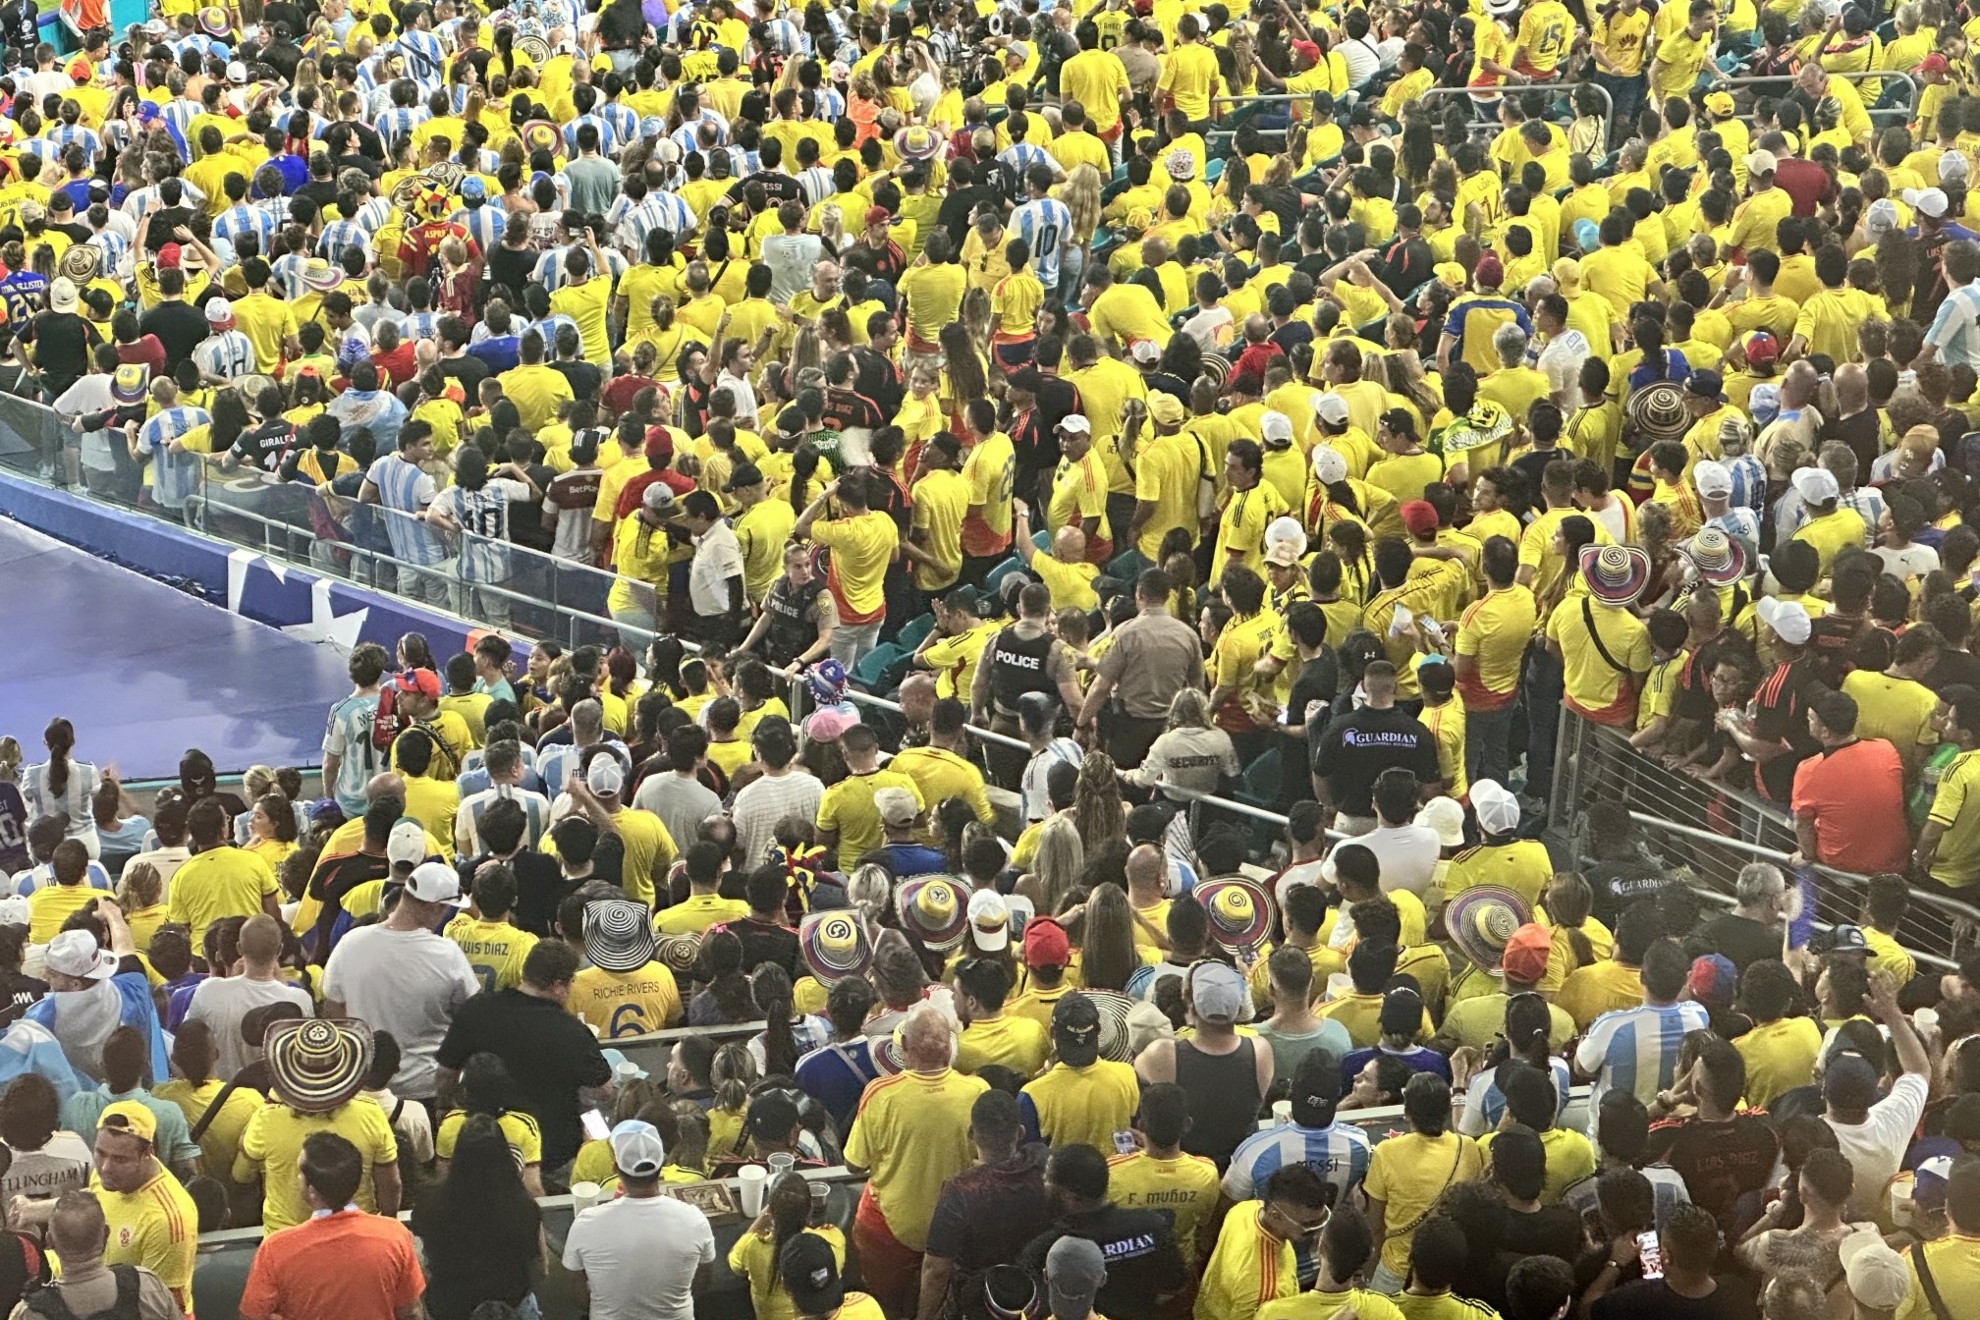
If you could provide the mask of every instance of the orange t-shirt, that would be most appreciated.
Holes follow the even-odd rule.
[[[420,1301],[426,1286],[410,1231],[397,1221],[351,1209],[304,1222],[268,1235],[257,1250],[238,1308],[243,1320],[267,1320],[275,1316],[330,1316],[386,1318]]]

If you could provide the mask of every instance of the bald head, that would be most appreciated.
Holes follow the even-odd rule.
[[[107,1244],[108,1228],[100,1202],[95,1194],[81,1189],[65,1193],[57,1202],[49,1228],[51,1244],[72,1273],[79,1263],[100,1258]]]
[[[1133,848],[1126,861],[1125,873],[1131,889],[1158,890],[1166,887],[1166,868],[1162,850],[1154,844],[1143,844]]]
[[[374,803],[389,797],[403,801],[405,794],[405,782],[402,776],[393,770],[374,775],[367,783],[364,790],[364,796],[367,801]]]
[[[952,1029],[946,1016],[932,1004],[924,1000],[917,1003],[909,1011],[900,1029],[903,1050],[909,1067],[917,1071],[938,1071],[948,1066],[951,1060]]]
[[[1271,324],[1262,313],[1252,313],[1245,319],[1244,333],[1249,343],[1263,343],[1271,332]]]
[[[1064,563],[1072,564],[1082,562],[1086,554],[1086,537],[1080,528],[1068,525],[1059,529],[1053,538],[1053,553],[1055,558]]]
[[[1869,396],[1866,370],[1861,364],[1849,363],[1838,366],[1833,377],[1838,403],[1842,412],[1848,415],[1862,410],[1868,405]]]
[[[1784,408],[1801,408],[1813,403],[1819,387],[1819,376],[1813,366],[1804,359],[1792,364],[1783,376],[1781,390]]]
[[[243,925],[238,937],[238,948],[243,958],[249,965],[259,969],[270,969],[278,962],[284,942],[281,924],[265,913],[253,916]]]
[[[933,674],[926,671],[915,671],[902,680],[896,699],[909,723],[917,726],[926,725],[931,720],[936,696],[936,680]]]

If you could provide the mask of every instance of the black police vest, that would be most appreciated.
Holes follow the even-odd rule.
[[[786,580],[778,582],[765,599],[764,608],[770,619],[765,641],[771,659],[778,664],[787,664],[816,642],[818,633],[813,611],[819,595],[826,584],[815,577],[806,587],[793,589]]]
[[[1023,695],[1033,692],[1056,693],[1056,683],[1047,676],[1046,668],[1055,638],[1047,631],[1032,639],[1020,638],[1014,625],[1000,632],[992,641],[988,661],[991,667],[990,686],[996,706],[1007,712],[1015,712]]]

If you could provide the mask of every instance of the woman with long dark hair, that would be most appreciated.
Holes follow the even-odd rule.
[[[802,1232],[812,1232],[828,1243],[838,1264],[843,1267],[846,1251],[844,1233],[834,1224],[812,1225],[810,1185],[801,1173],[787,1172],[769,1185],[762,1212],[737,1240],[727,1256],[730,1271],[747,1279],[755,1320],[795,1320],[796,1312],[782,1282],[778,1264],[784,1244]]]
[[[483,1301],[497,1301],[519,1309],[531,1300],[531,1291],[546,1269],[540,1209],[523,1182],[498,1119],[479,1112],[459,1123],[453,1142],[454,1154],[442,1177],[421,1195],[412,1213],[412,1230],[423,1242],[427,1261],[426,1309],[433,1320],[466,1320]]]
[[[444,1176],[452,1158],[459,1135],[469,1119],[482,1115],[496,1121],[521,1172],[522,1183],[532,1197],[542,1195],[541,1168],[541,1132],[535,1118],[526,1111],[510,1108],[517,1095],[513,1078],[499,1057],[485,1052],[471,1055],[463,1066],[457,1097],[460,1107],[443,1118],[435,1132],[436,1170]]]
[[[65,718],[57,717],[48,722],[43,736],[49,759],[23,770],[20,787],[29,815],[28,823],[50,816],[67,815],[66,838],[82,841],[92,859],[99,856],[100,847],[90,800],[101,777],[96,765],[75,760],[72,755],[76,740],[73,724]]]

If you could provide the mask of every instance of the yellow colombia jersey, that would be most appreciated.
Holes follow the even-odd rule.
[[[92,1187],[103,1209],[109,1237],[102,1259],[106,1266],[127,1265],[151,1268],[189,1317],[193,1311],[193,1272],[198,1240],[198,1214],[194,1202],[176,1177],[158,1165],[156,1175],[133,1193],[115,1193],[98,1186]]]
[[[1197,1256],[1197,1237],[1217,1203],[1221,1184],[1214,1162],[1204,1157],[1183,1154],[1173,1159],[1158,1159],[1145,1150],[1109,1159],[1108,1198],[1113,1205],[1128,1209],[1168,1210],[1174,1217],[1174,1237],[1187,1265],[1193,1265]]]
[[[1264,1202],[1246,1201],[1234,1207],[1224,1221],[1214,1249],[1204,1270],[1194,1310],[1195,1320],[1251,1320],[1266,1303],[1298,1293],[1297,1259],[1290,1242],[1280,1240],[1263,1227]]]
[[[516,927],[507,921],[484,921],[464,913],[447,924],[443,933],[461,947],[483,988],[489,990],[513,988],[519,983],[524,960],[539,941],[539,937]]]
[[[1019,1097],[1020,1111],[1028,1129],[1054,1147],[1084,1143],[1104,1152],[1112,1150],[1114,1134],[1128,1129],[1139,1100],[1139,1082],[1131,1065],[1101,1059],[1082,1069],[1059,1063],[1023,1088]]]
[[[925,1249],[927,1231],[943,1183],[972,1163],[976,1154],[967,1134],[969,1112],[988,1083],[945,1069],[935,1073],[908,1071],[870,1083],[862,1096],[844,1146],[845,1163],[868,1170],[868,1193],[900,1244],[916,1251]]]
[[[1357,1320],[1402,1320],[1402,1313],[1392,1299],[1370,1290],[1351,1288],[1340,1292],[1309,1291],[1268,1303],[1258,1311],[1258,1320],[1331,1320],[1344,1309],[1351,1309]]]
[[[659,962],[650,962],[634,972],[620,973],[593,967],[583,968],[573,977],[569,1001],[571,1010],[604,1039],[647,1033],[678,1024],[683,1015],[683,1007],[672,972]]]

